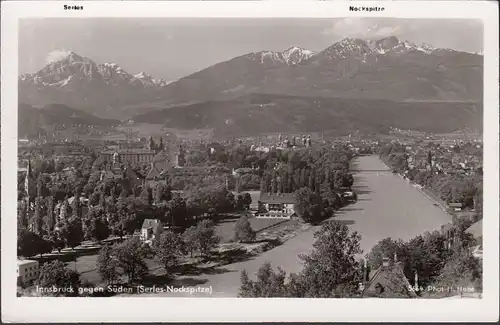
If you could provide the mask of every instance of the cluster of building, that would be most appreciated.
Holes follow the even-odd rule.
[[[101,156],[104,161],[103,167],[101,170],[101,180],[112,179],[117,180],[126,178],[132,181],[134,185],[142,186],[145,182],[151,185],[158,182],[165,182],[169,172],[175,168],[181,168],[185,166],[185,160],[186,150],[182,145],[178,145],[177,150],[169,150],[164,144],[162,138],[156,143],[151,137],[147,148],[118,148],[108,149],[101,152]],[[130,166],[150,164],[146,174],[144,176]]]
[[[455,144],[443,146],[442,145],[429,147],[429,145],[419,144],[406,145],[406,151],[408,155],[407,159],[409,168],[426,169],[430,169],[447,174],[461,174],[470,175],[478,170],[482,169],[482,155],[470,153],[465,150],[461,152],[454,149],[467,145],[468,147],[473,146],[478,152],[482,152],[482,143],[476,142],[467,144],[459,142]]]

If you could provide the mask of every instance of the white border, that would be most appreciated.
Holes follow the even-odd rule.
[[[234,2],[178,1],[172,2],[116,1],[68,2],[51,1],[13,2],[2,2],[1,11],[1,51],[2,149],[1,154],[2,180],[2,237],[2,283],[2,321],[19,322],[46,322],[159,321],[248,321],[302,321],[307,322],[322,321],[498,321],[498,278],[499,199],[498,84],[498,9],[495,1],[438,1],[332,2]],[[272,17],[306,17],[329,18],[350,16],[367,17],[425,18],[459,18],[482,19],[484,23],[484,106],[484,169],[486,182],[484,186],[484,292],[482,300],[464,299],[437,300],[301,299],[265,299],[147,298],[143,300],[139,298],[15,298],[15,275],[13,266],[16,255],[16,203],[17,161],[17,22],[18,18],[37,17]],[[368,13],[348,11],[348,4],[385,7],[385,11]],[[63,4],[84,5],[84,11],[65,12],[62,8]]]

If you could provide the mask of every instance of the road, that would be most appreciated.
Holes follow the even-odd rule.
[[[344,221],[354,230],[358,231],[362,237],[361,245],[364,252],[368,252],[378,241],[386,237],[399,238],[407,240],[428,230],[439,229],[441,225],[449,222],[450,217],[399,175],[394,175],[377,156],[363,156],[357,158],[353,163],[355,182],[354,190],[358,193],[358,201],[354,204],[347,207],[337,212],[335,219]],[[270,261],[273,267],[280,266],[288,272],[299,272],[302,267],[297,255],[309,252],[312,247],[314,230],[318,228],[312,228],[291,239],[282,245],[264,253],[253,259],[224,266],[212,274],[205,274],[182,277],[176,280],[176,285],[207,287],[212,287],[212,294],[198,293],[192,295],[199,297],[236,297],[239,289],[240,281],[240,272],[245,268],[251,278],[255,278],[255,273],[265,261]],[[172,293],[158,293],[154,296],[182,297],[190,294]]]

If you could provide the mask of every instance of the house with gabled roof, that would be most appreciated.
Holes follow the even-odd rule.
[[[148,243],[149,243],[153,240],[159,237],[163,229],[163,226],[161,221],[156,219],[145,219],[141,227],[141,232],[140,237],[141,241]]]
[[[392,261],[388,258],[383,258],[382,265],[371,274],[366,277],[368,277],[367,282],[363,284],[361,296],[364,298],[416,298],[418,297],[404,273],[402,263],[397,261]]]
[[[298,217],[295,210],[295,203],[296,201],[294,193],[269,193],[261,192],[261,194],[258,203],[258,211],[255,217],[266,218],[281,218],[290,219],[296,217]]]

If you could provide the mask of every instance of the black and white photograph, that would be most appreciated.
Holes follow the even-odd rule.
[[[6,90],[17,98],[8,109],[2,104],[2,141],[9,136],[16,147],[7,152],[2,143],[2,176],[15,180],[2,194],[2,207],[11,204],[18,217],[11,216],[11,247],[17,243],[16,260],[2,266],[16,271],[15,288],[17,298],[41,299],[49,297],[80,300],[129,298],[142,305],[144,298],[239,298],[324,298],[399,301],[421,300],[481,302],[488,283],[484,280],[483,233],[490,219],[498,219],[498,125],[489,131],[497,154],[485,169],[487,115],[498,119],[498,98],[485,97],[485,27],[482,19],[451,18],[351,16],[346,9],[344,17],[87,17],[70,16],[18,18],[17,27],[17,89]],[[496,197],[488,211],[483,194],[489,182],[496,185]],[[17,174],[4,168],[4,161],[16,159]],[[4,125],[16,122],[17,133],[8,135]],[[17,121],[9,118],[6,110],[17,110]]]

